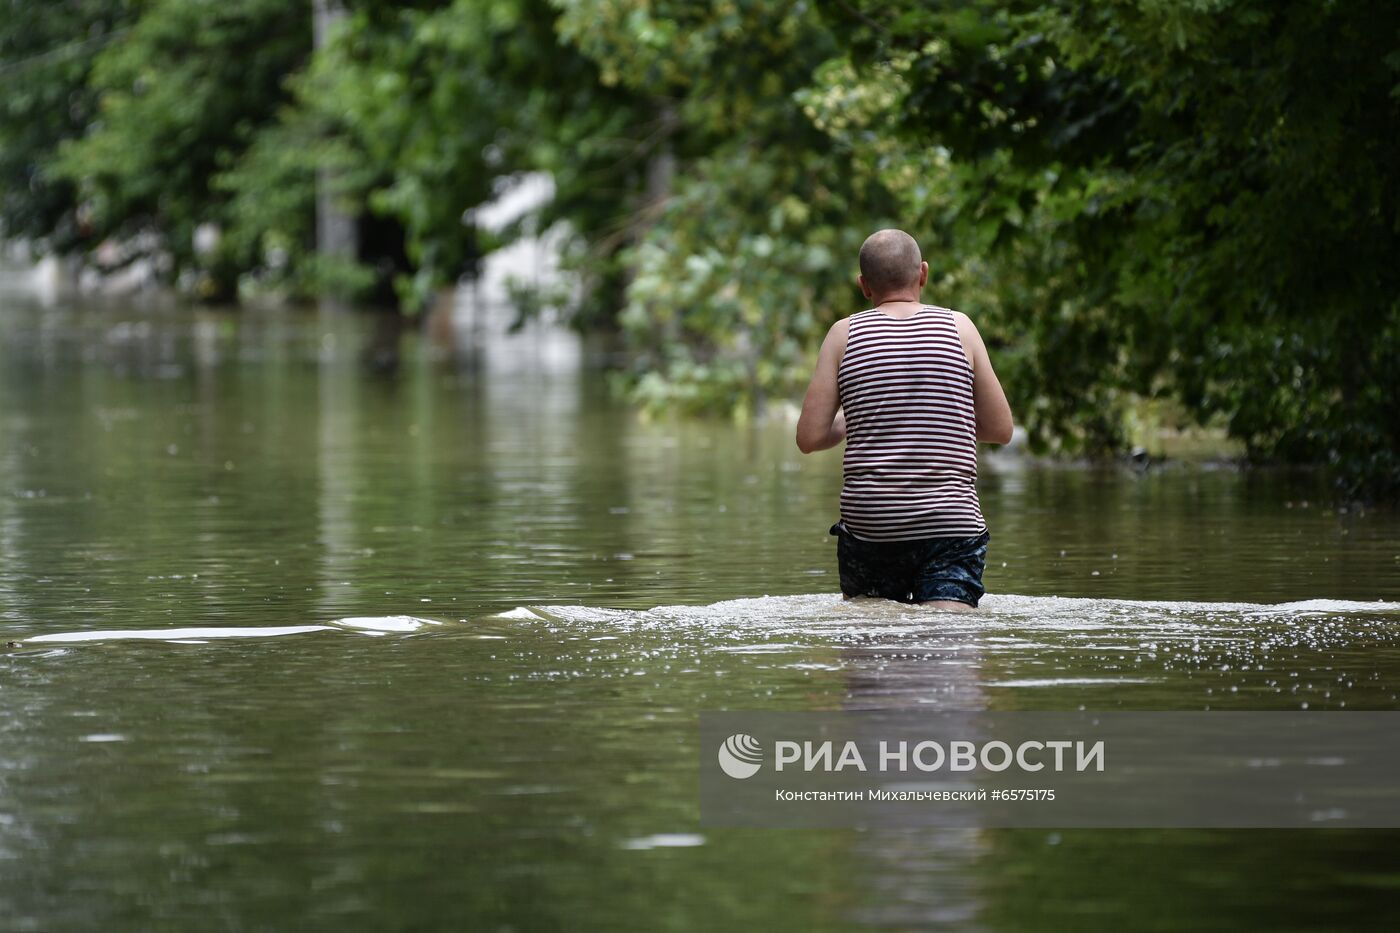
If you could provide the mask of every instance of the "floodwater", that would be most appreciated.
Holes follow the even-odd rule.
[[[988,457],[980,485],[992,535],[984,612],[959,615],[838,597],[832,537],[840,454],[799,455],[788,426],[644,420],[612,400],[589,369],[541,367],[528,353],[447,355],[413,333],[386,343],[365,320],[307,314],[109,307],[38,309],[12,299],[0,306],[0,646],[0,726],[0,930],[853,930],[1393,929],[1400,918],[1400,834],[1379,831],[709,830],[698,825],[696,720],[699,710],[1018,709],[1400,710],[1400,517],[1388,510],[1333,511],[1315,478],[1204,467],[1073,469]]]

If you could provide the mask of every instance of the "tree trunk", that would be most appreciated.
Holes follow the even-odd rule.
[[[358,239],[355,219],[344,211],[336,202],[334,195],[336,172],[328,166],[317,169],[316,186],[316,241],[318,253],[322,258],[355,261],[358,253]],[[313,0],[313,42],[315,50],[323,47],[333,26],[345,17],[344,9],[337,0]],[[339,306],[346,297],[342,291],[332,288],[323,297],[323,301]]]

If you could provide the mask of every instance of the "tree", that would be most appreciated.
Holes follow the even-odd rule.
[[[0,165],[0,236],[31,239],[42,252],[67,253],[80,249],[91,238],[86,220],[79,216],[78,201],[72,182],[45,171],[61,142],[78,136],[95,115],[97,94],[89,85],[93,59],[101,50],[126,35],[133,15],[127,0],[82,0],[63,4],[8,3],[0,20]]]
[[[561,0],[560,35],[599,63],[602,81],[646,96],[655,116],[648,145],[653,166],[674,160],[666,182],[647,187],[627,230],[625,303],[621,321],[634,357],[622,380],[633,397],[651,406],[725,410],[746,416],[799,381],[814,344],[858,296],[850,268],[867,218],[883,216],[894,204],[880,185],[852,173],[848,152],[835,150],[804,115],[794,95],[811,81],[813,70],[836,50],[832,37],[809,6],[774,2],[721,3]]]
[[[225,224],[226,198],[210,187],[211,176],[237,159],[285,97],[282,80],[304,62],[311,48],[307,9],[275,0],[246,0],[233,4],[191,4],[175,0],[156,0],[142,8],[127,32],[98,53],[87,81],[98,106],[82,135],[62,141],[48,172],[76,188],[78,204],[91,230],[90,246],[109,238],[126,246],[123,262],[154,255],[166,263],[160,269],[168,279],[197,278],[196,289],[210,297],[228,295],[237,272],[232,256],[218,247],[203,255],[196,250],[195,231],[201,224]]]
[[[241,162],[220,177],[219,186],[233,193],[233,238],[252,251],[258,243],[278,245],[286,273],[315,290],[327,275],[356,275],[355,270],[318,268],[309,251],[310,207],[315,166],[329,162],[339,169],[342,196],[366,223],[385,223],[403,231],[404,266],[394,277],[398,303],[410,313],[424,307],[439,288],[456,280],[474,261],[499,243],[473,227],[469,212],[494,198],[502,183],[522,172],[542,169],[554,173],[558,195],[541,223],[565,220],[595,249],[632,180],[629,153],[639,128],[631,94],[602,85],[592,62],[555,38],[555,11],[541,0],[457,0],[410,5],[363,2],[349,5],[349,16],[304,72],[291,80],[292,101]],[[604,261],[617,251],[603,245]]]
[[[1221,416],[1255,459],[1333,463],[1350,490],[1400,489],[1400,425],[1395,410],[1400,305],[1397,301],[1397,163],[1389,156],[1397,136],[1400,11],[1389,5],[1227,0],[1191,5],[1143,0],[1107,4],[966,2],[826,5],[853,60],[867,83],[893,70],[900,88],[867,123],[886,126],[903,154],[894,161],[929,183],[902,188],[908,214],[947,233],[953,275],[985,284],[989,314],[1020,355],[1013,383],[1019,395],[1038,399],[1028,412],[1037,439],[1078,436],[1082,447],[1114,448],[1118,409],[1141,396],[1177,399],[1202,420]]]

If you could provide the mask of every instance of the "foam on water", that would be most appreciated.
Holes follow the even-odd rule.
[[[102,630],[50,633],[25,638],[23,643],[69,643],[120,640],[153,640],[197,643],[204,640],[215,639],[275,637],[333,630],[330,626],[318,625],[297,626],[178,628],[135,630]]]
[[[395,632],[412,632],[427,626],[434,626],[443,624],[437,621],[402,615],[396,616],[366,617],[350,617],[337,620],[334,624],[345,628],[354,629],[373,634],[385,634]]]
[[[426,626],[438,626],[440,622],[408,616],[385,616],[381,617],[349,617],[322,624],[282,626],[222,627],[193,627],[142,629],[95,630],[49,633],[25,637],[22,644],[99,642],[132,640],[139,641],[162,641],[179,644],[203,644],[210,640],[268,638],[332,631],[378,636],[394,633],[414,632]]]

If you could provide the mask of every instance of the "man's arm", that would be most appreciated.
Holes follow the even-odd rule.
[[[822,344],[814,373],[806,393],[796,432],[796,444],[804,454],[835,447],[846,437],[845,414],[839,411],[840,403],[837,382],[837,371],[845,349],[849,324],[847,319],[842,319],[831,327]]]
[[[975,325],[965,314],[955,311],[955,319],[960,337],[969,356],[973,371],[974,408],[976,420],[976,439],[982,443],[1005,444],[1011,440],[1013,429],[1012,414],[1004,392],[994,371],[984,343]]]

